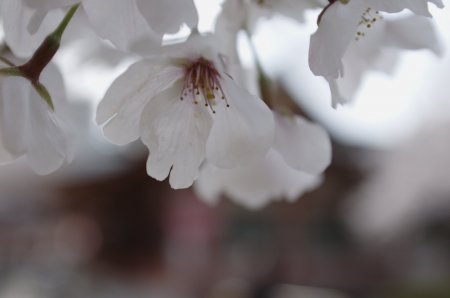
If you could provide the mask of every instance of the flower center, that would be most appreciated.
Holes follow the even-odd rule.
[[[214,106],[217,98],[224,101],[227,107],[231,106],[229,105],[219,80],[221,76],[211,61],[203,58],[200,58],[187,65],[185,69],[185,77],[182,92],[180,99],[183,100],[186,98],[192,100],[194,104],[198,104],[203,99],[205,107],[211,108],[212,113],[216,113]]]
[[[372,28],[375,23],[383,18],[380,14],[379,11],[374,11],[370,8],[367,8],[363,13],[361,16],[361,19],[358,25],[359,29],[356,33],[355,40],[357,41],[359,40],[366,35],[365,29],[366,30]]]

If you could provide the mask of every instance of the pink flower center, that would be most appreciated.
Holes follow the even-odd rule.
[[[214,114],[216,112],[213,106],[217,103],[216,98],[224,101],[227,107],[229,107],[229,105],[224,92],[220,83],[221,76],[211,61],[203,58],[200,58],[187,65],[185,69],[184,85],[180,99],[183,100],[187,98],[192,100],[194,104],[198,104],[203,99],[205,107],[209,107]]]

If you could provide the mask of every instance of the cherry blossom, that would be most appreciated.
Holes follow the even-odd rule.
[[[108,49],[121,54],[120,63],[129,63],[128,57],[134,61],[109,87],[97,109],[96,122],[102,127],[105,137],[115,144],[122,146],[140,139],[149,150],[146,173],[158,180],[168,179],[172,188],[188,188],[198,178],[197,188],[208,202],[216,202],[222,193],[251,208],[261,207],[277,197],[292,201],[321,183],[323,173],[331,161],[330,138],[324,129],[308,120],[308,109],[297,106],[290,96],[280,98],[273,92],[277,83],[257,53],[263,53],[254,42],[253,33],[259,21],[280,14],[303,23],[306,11],[325,6],[317,19],[318,29],[310,38],[309,64],[313,74],[326,78],[331,89],[333,106],[349,101],[368,70],[390,71],[399,52],[405,50],[428,49],[440,54],[437,36],[430,18],[429,3],[443,8],[442,0],[225,0],[212,35],[203,35],[197,27],[199,17],[194,0],[109,0],[105,6],[105,0],[0,0],[1,15],[7,48],[20,58],[32,58],[17,67],[0,57],[5,64],[0,71],[0,161],[7,162],[25,155],[35,172],[45,174],[53,171],[72,158],[71,139],[61,108],[63,96],[49,96],[56,93],[62,78],[48,80],[46,76],[52,67],[51,61],[59,49],[62,34],[76,12],[83,14],[70,26],[84,42],[71,55],[92,57],[88,48],[92,43],[84,34],[107,40]],[[248,61],[241,63],[237,36],[245,31]],[[71,18],[66,17],[55,44],[54,35],[48,35],[70,6]],[[169,36],[188,26],[191,34],[183,43]],[[408,17],[391,19],[390,14],[408,11]],[[309,84],[301,79],[298,84]],[[80,26],[88,30],[80,32]]]
[[[323,11],[319,17],[317,31],[311,36],[309,56],[309,64],[312,71],[315,75],[324,77],[334,79],[344,76],[345,70],[343,64],[342,59],[350,43],[359,41],[364,43],[364,36],[370,35],[373,28],[380,22],[382,22],[382,12],[391,13],[396,13],[407,9],[417,15],[431,17],[428,7],[429,1],[442,9],[443,5],[441,0],[362,0],[333,0]]]
[[[170,174],[169,182],[173,188],[185,188],[190,186],[197,177],[200,164],[206,159],[219,167],[230,168],[250,163],[263,158],[272,144],[274,137],[274,121],[271,112],[263,102],[238,86],[226,72],[223,56],[210,47],[210,40],[197,35],[181,47],[182,53],[178,56],[165,56],[152,59],[144,59],[135,63],[113,83],[99,106],[96,121],[100,124],[106,123],[104,127],[105,136],[115,144],[125,144],[140,138],[151,152],[147,164],[147,173],[158,180],[163,180]]]
[[[434,25],[430,19],[413,15],[404,18],[392,20],[385,20],[373,28],[370,33],[363,37],[365,41],[351,43],[344,55],[342,60],[345,71],[345,76],[335,79],[331,78],[327,78],[331,90],[332,100],[332,104],[335,108],[338,104],[345,104],[351,100],[358,88],[366,72],[370,70],[378,70],[387,73],[391,73],[402,51],[409,50],[428,49],[439,56],[442,52]]]

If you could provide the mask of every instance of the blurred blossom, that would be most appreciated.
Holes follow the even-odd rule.
[[[364,239],[382,240],[391,239],[413,228],[439,213],[448,211],[450,207],[450,187],[447,180],[450,164],[450,158],[448,154],[450,147],[450,140],[448,136],[449,123],[441,124],[429,123],[413,138],[402,147],[379,158],[374,175],[352,196],[352,200],[348,202],[347,218],[352,228]]]
[[[321,182],[320,174],[327,168],[331,161],[331,146],[329,138],[325,130],[319,126],[297,116],[284,115],[274,112],[274,117],[276,125],[276,135],[274,145],[263,161],[259,161],[251,165],[232,169],[222,169],[211,164],[206,164],[200,172],[200,176],[195,188],[203,199],[210,203],[216,203],[223,193],[233,200],[249,208],[260,208],[266,205],[272,200],[286,199],[290,201],[294,201],[305,192],[309,191],[317,187]]]
[[[222,169],[210,164],[206,164],[202,169],[198,180],[195,185],[195,189],[200,197],[209,204],[216,205],[223,194],[237,203],[251,209],[256,209],[264,207],[272,201],[285,199],[291,202],[295,201],[302,194],[315,188],[321,183],[321,178],[304,172],[295,170],[286,163],[277,151],[271,149],[263,161],[259,161],[253,165],[232,169]]]

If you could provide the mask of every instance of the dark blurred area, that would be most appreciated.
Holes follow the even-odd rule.
[[[348,197],[372,176],[370,167],[361,167],[357,161],[378,153],[334,144],[334,162],[326,172],[325,180],[320,188],[304,196],[294,203],[276,202],[259,211],[248,211],[223,199],[218,206],[207,206],[190,190],[172,191],[166,183],[156,182],[146,175],[144,159],[129,162],[127,166],[113,173],[88,180],[36,186],[29,182],[2,193],[0,208],[0,297],[13,298],[38,297],[204,297],[280,298],[301,297],[311,298],[356,297],[399,298],[403,297],[450,298],[450,218],[446,212],[421,221],[402,234],[385,241],[373,243],[356,236],[346,222],[342,207],[348,204]]]

